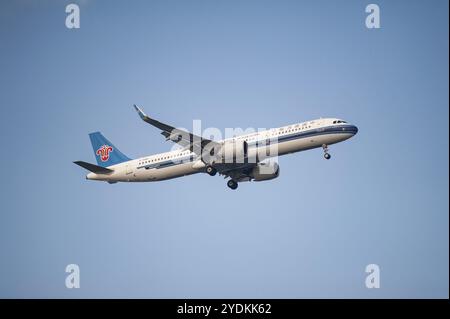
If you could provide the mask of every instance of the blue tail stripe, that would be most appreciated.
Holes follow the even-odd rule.
[[[95,132],[89,134],[95,157],[99,166],[106,167],[124,162],[131,160],[118,149],[106,138],[99,132]]]

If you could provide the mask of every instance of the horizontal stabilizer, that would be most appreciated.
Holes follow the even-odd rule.
[[[101,174],[109,174],[113,172],[113,170],[99,166],[89,163],[82,161],[75,161],[74,163],[94,173]]]

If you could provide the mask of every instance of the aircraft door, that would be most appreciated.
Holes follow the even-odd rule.
[[[133,170],[131,165],[129,164],[127,164],[126,167],[126,175],[132,174]]]

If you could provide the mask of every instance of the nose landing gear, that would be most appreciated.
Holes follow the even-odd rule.
[[[323,144],[322,147],[324,151],[324,158],[328,160],[332,157],[331,156],[328,152],[328,146],[325,144]]]

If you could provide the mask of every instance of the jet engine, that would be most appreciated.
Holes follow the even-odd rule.
[[[241,141],[231,140],[233,141],[228,141],[223,144],[219,151],[219,157],[223,163],[244,163],[248,156],[248,145],[246,141]]]
[[[168,136],[167,140],[170,140],[176,143],[178,143],[183,137],[181,133],[179,132],[174,131]]]
[[[280,169],[279,165],[275,162],[268,161],[264,161],[259,163],[253,169],[251,173],[251,175],[254,181],[261,181],[270,180],[278,177],[279,175]]]

